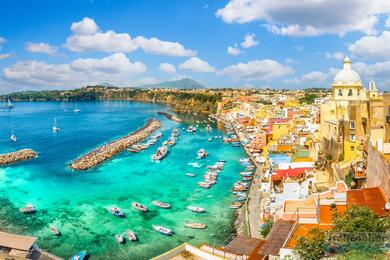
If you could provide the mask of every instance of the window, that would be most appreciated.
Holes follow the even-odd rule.
[[[352,96],[353,94],[352,89],[349,89],[348,94],[348,96]]]
[[[350,129],[355,129],[355,122],[354,121],[350,121]]]
[[[356,140],[356,136],[353,134],[350,135],[350,140],[351,142],[355,142]]]
[[[339,96],[343,96],[342,91],[343,90],[339,89],[338,94]]]
[[[354,146],[352,146],[350,147],[351,151],[354,151]]]

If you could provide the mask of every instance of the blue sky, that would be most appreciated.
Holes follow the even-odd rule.
[[[390,0],[351,0],[347,1],[329,0],[303,0],[299,1],[287,0],[274,1],[264,0],[236,0],[214,1],[207,0],[187,1],[178,0],[164,1],[131,1],[83,0],[31,1],[0,1],[0,93],[22,90],[75,88],[89,84],[108,83],[123,86],[133,86],[162,81],[191,77],[210,87],[264,87],[283,88],[330,87],[334,73],[342,66],[342,60],[345,55],[351,56],[354,67],[360,74],[365,84],[369,80],[376,80],[380,89],[390,90]]]

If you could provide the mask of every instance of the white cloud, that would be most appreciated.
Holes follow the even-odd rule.
[[[241,44],[242,47],[246,49],[247,48],[254,47],[252,46],[257,46],[259,42],[255,40],[255,34],[251,33],[253,34],[246,34],[244,38],[244,40]]]
[[[268,80],[272,79],[279,78],[292,73],[293,69],[289,66],[285,66],[273,60],[266,59],[264,60],[254,60],[247,63],[239,63],[235,65],[228,66],[218,73],[220,75],[225,75],[229,76],[235,80],[246,80],[250,81],[255,80]]]
[[[35,61],[20,61],[9,67],[3,68],[3,78],[10,83],[17,85],[29,86],[42,88],[53,87],[65,87],[72,88],[82,86],[89,84],[97,84],[103,82],[122,85],[132,83],[133,77],[146,71],[146,66],[140,62],[136,62],[132,63],[123,53],[116,53],[101,59],[78,59],[69,64],[50,64],[45,62]]]
[[[358,62],[354,64],[353,63],[353,68],[361,75],[364,80],[364,78],[369,79],[388,79],[388,75],[390,74],[390,61],[386,61],[384,62],[379,62],[371,64],[367,64],[362,62]]]
[[[7,40],[5,38],[1,37],[0,38],[0,45],[1,45],[5,44]]]
[[[163,41],[154,37],[149,39],[142,36],[140,36],[133,38],[127,33],[117,33],[111,30],[104,32],[100,31],[94,20],[86,17],[81,21],[72,24],[71,28],[72,34],[68,37],[64,46],[71,51],[80,52],[94,51],[107,52],[132,52],[139,48],[148,53],[171,56],[195,56],[197,52],[185,48],[184,46],[177,42]]]
[[[139,36],[134,39],[135,43],[147,53],[150,53],[171,56],[195,56],[196,52],[192,50],[185,49],[180,43],[176,42],[162,41],[158,39],[153,37],[153,38],[148,39],[142,36]]]
[[[237,48],[229,46],[227,49],[227,53],[232,56],[237,56],[241,54],[241,50]]]
[[[176,69],[175,66],[169,63],[161,63],[159,66],[159,70],[163,72],[172,74],[176,73]]]
[[[28,42],[26,45],[25,49],[30,52],[35,53],[43,53],[51,56],[57,53],[58,49],[57,47],[53,46],[43,42],[38,43],[34,43]]]
[[[225,6],[216,12],[216,16],[220,18],[227,23],[237,23],[241,24],[255,21],[259,21],[265,23],[266,28],[275,34],[295,36],[313,36],[328,33],[341,35],[351,31],[359,31],[368,34],[372,34],[376,33],[375,27],[379,20],[380,14],[390,14],[390,1],[386,0],[350,0],[346,1],[334,0],[302,0],[298,1],[292,0],[281,0],[277,1],[267,0],[230,0]]]
[[[303,75],[299,78],[296,78],[284,80],[284,83],[291,84],[295,84],[314,83],[327,83],[328,79],[329,79],[330,75],[329,73],[325,73],[320,71],[314,71]]]
[[[191,58],[187,60],[183,63],[179,65],[179,68],[185,70],[189,70],[199,72],[214,72],[215,70],[215,68],[211,66],[205,61],[202,60],[197,57],[191,57]]]
[[[345,55],[341,52],[326,52],[325,55],[326,58],[329,59],[334,59],[339,60],[339,61],[344,59]]]
[[[0,60],[3,60],[8,58],[12,56],[12,54],[10,53],[0,53]]]
[[[366,36],[361,38],[354,43],[349,45],[349,51],[354,55],[358,57],[367,58],[376,58],[385,59],[390,58],[390,31],[384,31],[381,35],[375,36]]]
[[[389,16],[386,21],[385,23],[385,27],[390,28],[390,16]]]

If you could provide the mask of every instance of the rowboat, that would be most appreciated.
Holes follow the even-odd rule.
[[[168,151],[168,149],[166,145],[162,145],[164,146],[159,147],[155,154],[153,154],[151,158],[153,159],[151,160],[157,161],[162,160],[167,155]]]
[[[130,241],[136,241],[137,239],[136,235],[135,234],[132,230],[128,230],[127,232],[127,236]]]
[[[21,212],[25,214],[29,214],[37,212],[36,211],[35,207],[31,204],[28,204],[24,207],[19,209],[20,211]]]
[[[50,229],[53,234],[57,236],[60,236],[61,234],[57,228],[53,226],[51,226]]]
[[[120,234],[116,234],[115,237],[116,241],[119,243],[124,243],[125,241],[124,237]]]
[[[167,209],[172,207],[171,206],[171,205],[167,203],[155,200],[154,202],[153,200],[153,204],[158,207],[161,208]]]
[[[198,182],[197,185],[203,188],[208,189],[212,186],[208,183],[204,182]]]
[[[193,177],[197,176],[196,175],[192,173],[186,173],[186,176]]]
[[[206,224],[201,223],[197,223],[187,222],[189,223],[185,223],[184,225],[186,228],[199,229],[205,229],[207,227]]]
[[[125,216],[125,215],[121,210],[120,208],[116,207],[111,207],[107,209],[109,210],[108,211],[115,216],[122,218],[126,217]]]
[[[170,229],[166,228],[162,226],[156,225],[152,225],[153,229],[156,230],[156,231],[168,236],[172,235],[173,233],[174,232]]]
[[[138,210],[143,212],[147,212],[148,210],[149,209],[145,206],[139,203],[135,202],[133,202],[132,205],[134,208]]]
[[[81,251],[83,252],[80,252],[74,255],[69,259],[71,260],[81,260],[86,259],[86,258],[88,255],[86,251]]]
[[[188,206],[187,209],[193,212],[199,213],[203,213],[207,211],[206,210],[200,207],[190,206]]]

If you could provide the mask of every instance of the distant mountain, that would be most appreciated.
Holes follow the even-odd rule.
[[[167,88],[186,89],[202,89],[206,88],[205,86],[198,82],[192,79],[188,78],[184,78],[184,79],[173,81],[166,81],[154,84],[151,84],[140,86],[140,88]]]

